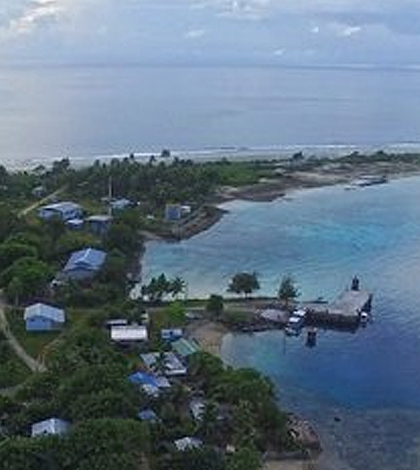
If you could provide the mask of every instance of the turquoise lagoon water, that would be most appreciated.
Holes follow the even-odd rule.
[[[293,192],[287,199],[268,203],[233,202],[223,206],[230,211],[219,224],[192,239],[174,244],[149,243],[144,260],[145,278],[164,272],[171,276],[178,275],[187,280],[190,296],[225,291],[230,277],[239,270],[257,271],[261,279],[262,293],[275,294],[281,274],[292,273],[299,284],[303,299],[319,297],[332,298],[357,274],[363,285],[374,292],[373,322],[353,334],[320,330],[316,349],[307,349],[304,344],[304,337],[286,339],[281,331],[249,335],[227,335],[223,347],[223,358],[234,366],[252,366],[269,375],[276,385],[281,403],[289,409],[299,412],[314,422],[324,440],[329,460],[323,463],[324,468],[376,469],[420,469],[420,280],[420,177],[393,180],[389,184],[347,191],[341,186]]]

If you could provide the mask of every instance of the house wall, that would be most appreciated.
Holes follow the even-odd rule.
[[[39,217],[45,220],[50,219],[54,217],[58,217],[64,221],[76,218],[82,217],[83,213],[82,209],[76,208],[74,209],[61,211],[42,208],[38,211]]]
[[[97,271],[96,271],[81,267],[82,268],[78,268],[70,270],[64,271],[64,275],[69,279],[80,281],[90,279],[94,277],[96,275]]]
[[[55,324],[52,320],[42,317],[33,317],[31,318],[26,320],[26,330],[29,331],[51,331],[56,329],[56,325]]]

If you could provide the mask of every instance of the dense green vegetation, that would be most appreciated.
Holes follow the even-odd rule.
[[[14,386],[24,381],[27,377],[29,372],[26,367],[14,354],[2,332],[0,330],[0,389]]]
[[[31,376],[25,366],[13,355],[8,343],[0,335],[0,389],[23,383],[9,398],[0,397],[0,466],[6,470],[117,470],[258,470],[266,451],[280,452],[298,448],[287,430],[287,417],[278,407],[278,398],[270,381],[254,370],[226,368],[219,359],[201,351],[188,358],[188,376],[172,380],[172,387],[154,398],[128,380],[129,375],[144,368],[138,353],[150,350],[158,352],[158,363],[172,346],[161,339],[160,328],[188,328],[187,302],[178,300],[186,293],[186,285],[181,278],[168,279],[163,273],[143,286],[144,300],[129,300],[127,294],[132,285],[138,254],[143,250],[143,237],[149,231],[166,234],[172,224],[163,219],[166,203],[189,204],[195,211],[211,200],[222,186],[239,186],[257,183],[263,178],[286,180],[294,170],[309,170],[327,164],[344,167],[366,163],[365,155],[353,154],[335,161],[308,159],[297,153],[289,162],[230,162],[226,160],[201,164],[181,160],[140,163],[132,157],[113,161],[108,165],[98,162],[88,168],[74,169],[66,159],[54,163],[51,169],[40,167],[34,171],[10,174],[0,166],[0,287],[8,304],[7,317],[12,331],[29,354],[42,359],[48,370]],[[72,232],[59,220],[42,221],[32,212],[19,212],[43,196],[58,191],[58,199],[81,203],[88,214],[109,212],[109,187],[114,198],[130,198],[131,207],[114,213],[110,230],[100,236],[87,229]],[[54,287],[50,283],[72,252],[88,246],[103,249],[108,253],[106,263],[99,275],[89,282],[70,282]],[[29,334],[24,330],[23,307],[36,300],[63,306],[69,316],[64,332]],[[121,348],[111,344],[105,321],[117,318],[139,323],[144,323],[147,310],[150,341],[146,345]],[[247,327],[251,317],[216,294],[204,302],[193,304],[201,315],[237,328]],[[58,417],[71,422],[71,429],[66,438],[49,437],[29,438],[32,423],[51,417]],[[228,291],[247,297],[259,289],[258,274],[242,272],[233,275]],[[292,278],[286,275],[281,282],[277,297],[287,305],[300,294]],[[173,441],[186,436],[198,437],[204,443],[200,448],[177,451]],[[191,399],[203,400],[204,410],[200,420],[190,413]],[[139,410],[152,409],[157,415],[157,422],[144,423],[138,417]],[[419,156],[395,156],[400,164],[419,165]],[[371,157],[373,162],[390,162],[392,157],[382,152]]]

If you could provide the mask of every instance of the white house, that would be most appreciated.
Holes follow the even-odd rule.
[[[111,325],[110,334],[111,340],[118,343],[131,343],[144,342],[148,340],[148,335],[147,328],[143,325],[132,324],[134,325]]]
[[[31,436],[36,437],[48,435],[61,435],[65,434],[69,431],[70,427],[70,423],[64,420],[57,418],[52,418],[39,422],[33,424],[31,428]]]

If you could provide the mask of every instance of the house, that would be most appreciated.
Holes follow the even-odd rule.
[[[95,276],[102,267],[105,261],[107,254],[103,251],[91,248],[86,248],[86,249],[74,252],[70,257],[62,271],[62,274],[65,278],[73,280],[82,280],[89,279]]]
[[[161,329],[160,332],[161,339],[164,341],[173,341],[178,339],[182,337],[183,335],[183,330],[180,328],[174,328],[172,329]]]
[[[24,312],[24,319],[26,326],[26,331],[53,331],[62,328],[65,322],[65,314],[64,310],[41,303],[37,303],[26,308]]]
[[[34,197],[38,197],[38,198],[43,196],[46,194],[46,190],[44,186],[43,185],[39,185],[39,186],[34,187],[31,192]]]
[[[70,423],[64,420],[57,418],[52,418],[39,422],[33,424],[31,428],[31,437],[37,437],[49,435],[64,435],[69,431],[70,427]]]
[[[105,235],[108,231],[112,223],[113,217],[109,215],[92,215],[85,220],[90,231],[97,235],[101,236]]]
[[[113,200],[109,203],[111,210],[117,210],[115,211],[122,210],[123,210],[132,206],[133,206],[133,204],[131,200],[124,198],[119,199]]]
[[[171,222],[177,221],[181,219],[182,217],[182,208],[180,204],[167,204],[165,208],[164,217],[165,220]]]
[[[48,205],[41,207],[38,211],[38,215],[41,219],[46,220],[56,217],[64,221],[75,219],[82,218],[83,214],[83,208],[78,204],[71,202],[60,202]]]
[[[160,376],[156,376],[152,374],[140,371],[137,371],[128,377],[129,381],[135,385],[137,385],[149,396],[154,398],[158,397],[161,392],[170,388],[171,388],[171,385],[166,377]]]
[[[185,437],[174,441],[175,448],[179,451],[185,451],[187,450],[200,448],[203,444],[203,443],[200,439],[192,437]]]
[[[145,410],[140,411],[137,416],[140,420],[145,421],[152,423],[155,423],[159,421],[159,419],[155,412],[153,410],[149,409],[145,409]]]
[[[112,325],[110,331],[110,336],[112,341],[122,344],[131,344],[140,342],[144,342],[148,340],[148,335],[147,328],[142,325],[133,324],[131,325]]]
[[[171,352],[160,353],[156,352],[141,354],[140,356],[144,363],[150,370],[154,370],[165,375],[169,377],[178,376],[183,376],[187,374],[187,370],[186,368],[175,354]],[[162,356],[162,360],[160,359]]]
[[[190,412],[195,421],[201,421],[204,413],[205,412],[206,404],[204,400],[202,398],[196,397],[191,400],[189,406]]]
[[[198,345],[195,341],[191,340],[188,340],[184,338],[180,338],[172,343],[172,348],[181,358],[185,359],[189,357],[191,355],[199,351],[200,349]]]

